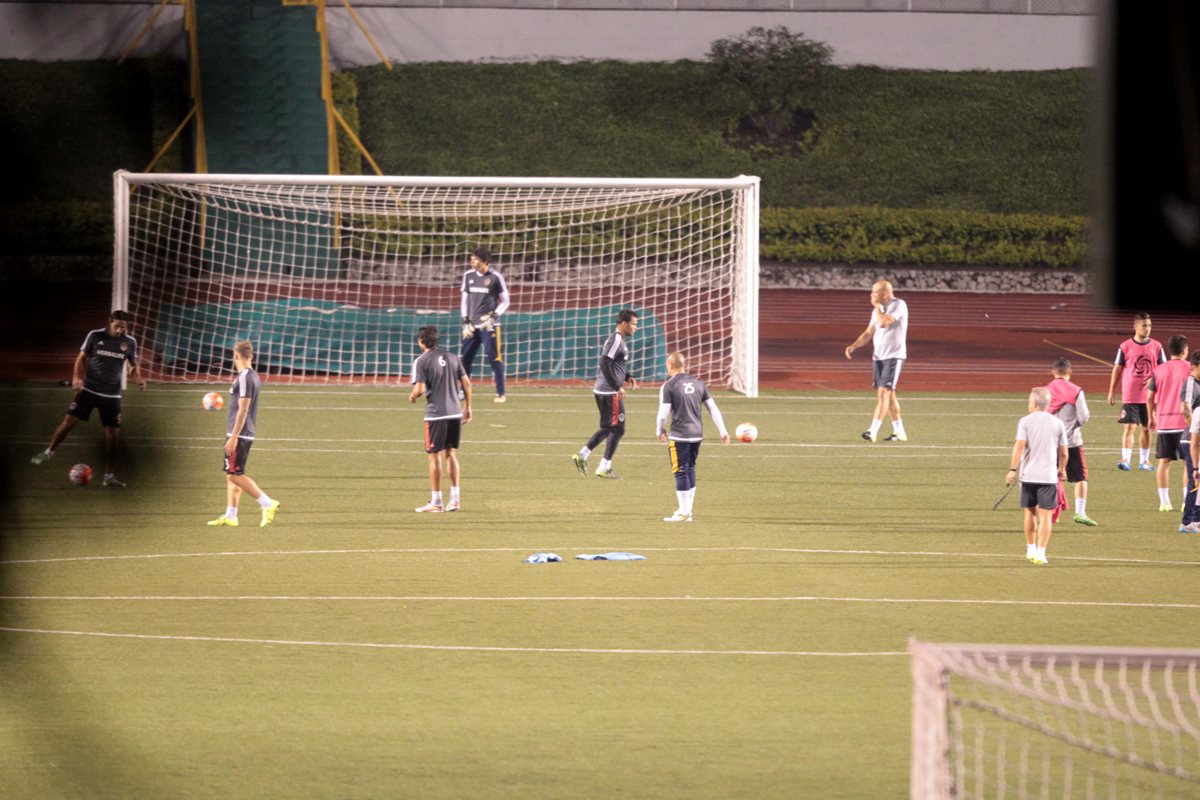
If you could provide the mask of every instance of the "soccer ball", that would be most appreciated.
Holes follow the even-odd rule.
[[[735,432],[735,437],[740,441],[748,443],[754,442],[758,436],[758,429],[753,423],[743,422],[736,427]]]
[[[83,486],[91,482],[93,475],[93,471],[90,466],[81,463],[73,466],[69,471],[68,476],[70,481],[76,485]]]
[[[223,396],[218,392],[213,391],[205,394],[202,400],[203,407],[207,410],[212,411],[220,410],[224,404]]]

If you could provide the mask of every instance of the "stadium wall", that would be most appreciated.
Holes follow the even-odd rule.
[[[359,2],[356,11],[386,55],[397,62],[613,59],[635,61],[666,61],[703,58],[711,41],[756,27],[782,25],[833,46],[835,64],[955,71],[972,70],[1047,70],[1095,66],[1096,17],[1088,13],[936,13],[896,10],[855,12],[707,10],[655,10],[535,8],[473,8],[386,6]],[[144,2],[53,3],[0,2],[0,58],[50,61],[118,58],[152,15],[157,4]],[[337,69],[378,63],[376,54],[345,8],[331,4],[328,13],[332,60]],[[166,52],[185,57],[181,6],[169,5],[134,52],[139,56]],[[1004,3],[959,0],[951,3],[923,3],[926,8],[1025,9],[1028,2]],[[875,4],[889,9],[923,6],[909,2]],[[1090,3],[1065,5],[1088,12]]]

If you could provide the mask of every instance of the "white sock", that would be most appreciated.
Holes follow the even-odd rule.
[[[687,490],[676,490],[677,502],[677,510],[682,513],[686,513],[687,497]]]
[[[226,509],[224,516],[229,519],[237,519],[238,513],[238,508],[235,506],[231,506]]]
[[[108,472],[104,473],[104,480],[109,480],[107,479],[115,478],[115,473],[111,472]]]
[[[894,432],[899,436],[906,436],[906,435],[903,423],[901,419],[897,419],[892,422],[892,427]]]
[[[609,460],[602,457],[599,466],[599,470],[605,472],[610,471],[612,467],[612,462]]]
[[[872,436],[876,435],[880,429],[882,425],[882,419],[873,419],[870,426],[869,431]]]
[[[450,498],[452,503],[460,503],[460,486],[452,486],[450,492]]]
[[[1027,558],[1033,557],[1036,554],[1037,548],[1035,544],[1027,543],[1027,549],[1026,554]]]
[[[1160,500],[1160,504],[1166,505],[1170,505],[1169,488],[1159,488],[1158,491]]]
[[[580,458],[586,461],[590,455],[591,451],[588,447],[585,446],[580,449],[579,454]]]
[[[1130,461],[1132,453],[1132,448],[1122,448],[1121,453],[1121,460],[1127,463]]]
[[[1149,456],[1150,450],[1147,448],[1140,448],[1140,463],[1144,464],[1149,463]]]
[[[433,505],[440,506],[443,504],[443,496],[441,491],[432,491],[431,494],[431,502]]]
[[[1039,546],[1036,549],[1036,555],[1044,560],[1046,557],[1046,548]]]
[[[1077,514],[1082,515],[1086,515],[1086,502],[1087,502],[1085,498],[1076,498],[1075,503],[1075,510]]]
[[[267,508],[271,506],[274,502],[264,491],[257,499],[258,504],[262,508]]]
[[[48,448],[44,451],[44,453],[47,458],[52,458],[54,454],[54,451]]]

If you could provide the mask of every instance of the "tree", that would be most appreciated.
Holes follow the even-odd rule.
[[[743,116],[772,143],[790,132],[807,94],[820,77],[820,68],[830,63],[834,49],[825,43],[808,39],[801,33],[792,33],[785,25],[771,28],[754,27],[741,35],[717,40],[711,43],[707,58],[721,78],[729,84],[744,105]]]

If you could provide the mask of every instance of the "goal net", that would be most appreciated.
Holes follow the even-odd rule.
[[[753,396],[757,395],[758,177],[717,180],[365,177],[138,174],[119,172],[114,176],[116,229],[113,304],[130,312],[152,379],[205,382],[228,376],[230,346],[246,337],[255,344],[257,370],[278,382],[394,383],[411,369],[419,326],[435,323],[448,347],[456,349],[461,327],[460,288],[472,249],[487,246],[511,293],[511,307],[502,319],[502,354],[508,377],[520,383],[594,379],[600,347],[623,307],[639,313],[639,331],[630,341],[632,374],[640,380],[665,380],[665,355],[682,350],[697,378]],[[476,367],[476,380],[490,381],[490,369]]]
[[[911,796],[914,800],[941,800],[951,798],[1197,798],[1200,790],[1200,650],[1156,650],[931,644],[913,641],[909,643],[914,681]]]

